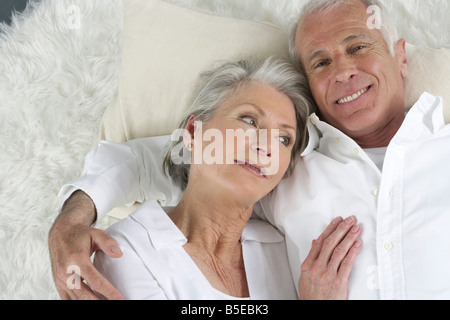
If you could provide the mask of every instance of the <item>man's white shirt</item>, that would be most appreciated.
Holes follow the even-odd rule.
[[[301,263],[309,253],[312,241],[320,235],[333,218],[354,215],[363,229],[362,237],[363,247],[351,275],[349,291],[349,299],[450,299],[450,125],[445,125],[442,99],[424,93],[419,100],[408,113],[402,126],[387,148],[381,171],[368,154],[351,139],[338,130],[323,122],[315,115],[311,116],[308,126],[310,137],[309,143],[292,176],[283,180],[275,190],[254,207],[257,215],[270,222],[285,234],[294,284],[299,280]],[[183,194],[161,170],[162,149],[170,137],[160,137],[131,141],[126,144],[103,142],[86,159],[85,176],[63,187],[61,194],[65,200],[74,190],[81,189],[90,195],[96,205],[99,218],[115,207],[147,199],[157,199],[164,206],[175,206]]]

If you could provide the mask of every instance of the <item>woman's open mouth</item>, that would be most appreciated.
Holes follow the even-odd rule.
[[[235,163],[241,166],[242,168],[256,176],[262,178],[266,178],[266,176],[263,168],[255,164],[251,164],[247,161],[235,160]]]

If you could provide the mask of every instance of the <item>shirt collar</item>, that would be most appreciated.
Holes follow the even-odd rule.
[[[176,244],[184,245],[187,241],[184,235],[173,222],[166,213],[156,201],[148,200],[142,204],[140,208],[131,215],[131,218],[141,224],[147,231],[149,237],[152,244],[157,250],[169,245]]]
[[[413,106],[408,113],[402,126],[396,136],[394,137],[394,141],[398,143],[405,143],[429,137],[429,136],[438,133],[446,125],[443,110],[443,98],[437,97],[425,92]]]
[[[424,135],[436,133],[445,126],[445,120],[443,110],[443,102],[442,98],[434,96],[426,92],[421,95],[417,102],[408,113],[404,122],[395,139],[403,139],[416,140]],[[325,122],[320,120],[314,112],[309,118],[308,125],[309,141],[307,146],[302,154],[304,157],[319,148],[321,140],[324,136],[331,136],[337,139],[347,140],[347,142],[354,142],[352,139],[337,129]],[[421,124],[423,130],[418,130],[418,124]]]
[[[151,201],[150,200],[142,204],[140,208],[131,215],[131,217],[146,229],[152,245],[158,250],[166,246],[177,244],[181,246],[187,243],[187,239],[156,201]],[[248,241],[254,241],[262,243],[276,243],[284,240],[284,237],[273,226],[266,222],[256,219],[251,219],[248,222],[241,236],[241,243]]]
[[[306,156],[315,150],[320,149],[321,145],[327,149],[333,145],[329,143],[328,139],[335,141],[345,142],[349,145],[354,145],[354,147],[358,147],[355,141],[349,137],[336,128],[321,120],[319,118],[314,112],[309,118],[308,125],[307,123],[308,128],[309,140],[307,146],[302,154],[303,157]],[[323,140],[325,136],[327,139],[324,145]]]
[[[280,232],[267,222],[261,220],[255,219],[250,219],[247,223],[242,234],[241,239],[241,244],[247,241],[253,241],[261,243],[275,243],[283,241],[284,239],[283,235]]]

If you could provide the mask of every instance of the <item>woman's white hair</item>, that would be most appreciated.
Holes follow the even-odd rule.
[[[325,14],[338,7],[349,0],[312,0],[303,7],[299,18],[293,27],[290,36],[289,47],[291,58],[295,64],[300,64],[300,57],[296,45],[297,30],[299,25],[306,17],[319,12]],[[395,44],[399,39],[398,33],[385,6],[378,0],[358,0],[367,5],[368,9],[371,6],[377,6],[380,10],[380,14],[381,22],[379,31],[380,31],[391,55],[395,56]]]
[[[311,112],[313,101],[308,86],[307,79],[288,61],[273,57],[265,60],[256,59],[233,62],[219,62],[220,65],[207,72],[202,73],[188,110],[178,125],[178,129],[185,129],[190,117],[194,116],[196,121],[201,121],[204,125],[213,118],[217,109],[239,89],[250,83],[255,82],[270,85],[290,98],[294,106],[297,123],[296,141],[293,148],[290,167],[287,174],[291,172],[298,157],[306,145],[307,139],[307,119]],[[163,163],[164,171],[178,184],[184,189],[187,185],[190,167],[189,163],[176,164],[173,160],[173,154],[175,147],[183,143],[183,137],[179,136],[177,141],[173,141],[169,147]]]

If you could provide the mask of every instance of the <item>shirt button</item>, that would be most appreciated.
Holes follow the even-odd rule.
[[[388,251],[392,250],[393,246],[394,245],[390,242],[384,244],[384,249]]]
[[[311,122],[315,127],[317,124],[317,123],[315,119],[311,118]]]
[[[359,155],[359,150],[356,146],[353,150],[353,151],[355,155]]]
[[[380,196],[379,195],[379,189],[375,189],[373,192],[373,195],[376,197]]]

